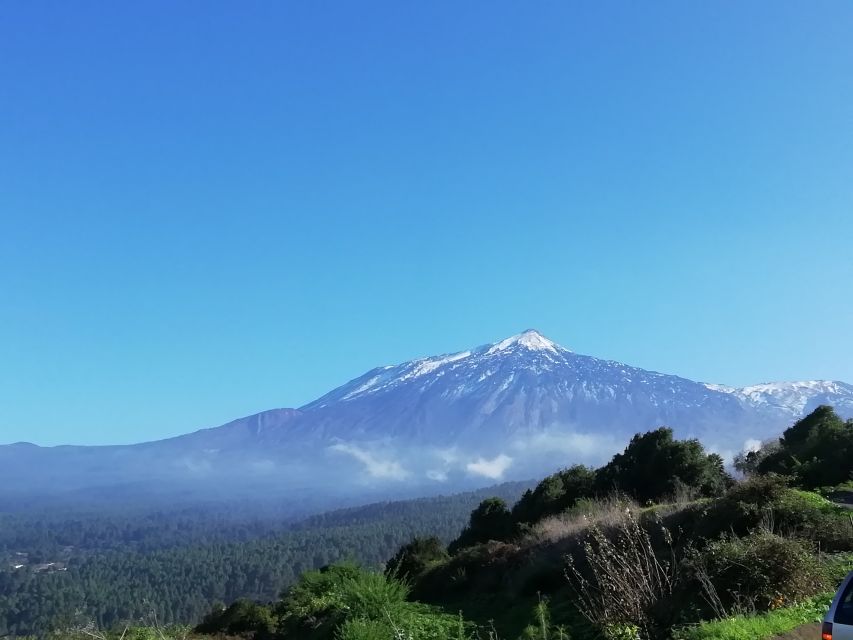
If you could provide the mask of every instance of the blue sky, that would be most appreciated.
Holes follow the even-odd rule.
[[[853,378],[853,4],[845,2],[388,2],[217,3],[5,2],[0,7],[0,442],[27,440],[42,444],[130,442],[178,434],[272,407],[301,405],[373,366],[490,342],[531,327],[576,351],[696,379],[741,384],[779,379]]]

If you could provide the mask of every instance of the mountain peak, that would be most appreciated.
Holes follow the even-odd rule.
[[[487,352],[489,354],[494,354],[518,346],[525,348],[532,351],[545,351],[556,352],[564,349],[544,336],[535,329],[528,329],[521,333],[514,335],[499,342],[493,344]]]

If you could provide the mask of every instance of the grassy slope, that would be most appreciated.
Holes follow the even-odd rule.
[[[540,595],[509,597],[503,594],[482,594],[442,602],[441,608],[449,613],[461,613],[465,619],[474,623],[481,629],[494,632],[494,637],[502,640],[520,638],[524,637],[525,628],[537,625],[536,608],[540,601]],[[573,596],[568,586],[544,597],[548,607],[551,627],[563,627],[572,640],[596,640],[601,637],[571,604]]]
[[[695,626],[678,629],[673,634],[674,640],[762,640],[788,632],[803,624],[820,621],[828,609],[833,593],[822,594],[796,606],[783,608],[758,615],[744,616],[740,615],[717,621],[705,622]]]
[[[834,595],[834,590],[816,596],[800,604],[760,614],[750,615],[739,615],[721,620],[703,622],[698,625],[674,630],[673,635],[674,640],[762,640],[787,633],[804,624],[820,622],[827,611]],[[826,571],[834,583],[840,583],[849,571],[853,569],[853,554],[847,553],[831,556],[826,559]]]
[[[541,590],[548,602],[552,624],[565,626],[575,640],[586,640],[599,636],[571,605],[574,595],[563,577],[563,566],[557,564],[566,550],[566,543],[579,532],[569,525],[566,531],[539,545],[529,540],[514,548],[490,549],[476,567],[471,565],[454,568],[451,573],[458,572],[464,585],[461,589],[449,589],[432,601],[448,612],[457,613],[485,628],[494,629],[498,638],[521,638],[524,629],[535,622],[535,608],[539,601]],[[789,631],[802,624],[819,620],[825,612],[832,593],[817,596],[802,604],[758,615],[739,616],[674,630],[673,637],[677,640],[762,640]],[[792,510],[809,507],[846,519],[849,512],[813,492],[793,490],[784,502]],[[665,516],[682,510],[712,504],[710,499],[679,504],[657,505],[639,510],[644,515]],[[839,582],[853,566],[853,553],[827,557],[827,571]],[[498,574],[485,582],[470,581],[472,571],[487,569]],[[455,564],[453,559],[443,566]]]

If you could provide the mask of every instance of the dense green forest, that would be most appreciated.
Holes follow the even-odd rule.
[[[317,515],[296,523],[265,518],[242,521],[226,511],[184,510],[179,512],[91,514],[7,514],[0,517],[0,556],[4,569],[0,571],[0,634],[41,634],[52,628],[92,621],[102,629],[155,613],[162,622],[196,622],[217,602],[230,602],[242,596],[268,602],[294,582],[302,572],[345,559],[356,560],[366,566],[379,567],[404,542],[424,531],[448,541],[458,534],[473,507],[486,495],[497,492],[508,500],[516,499],[526,485],[512,483],[486,490],[449,496],[375,504]]]

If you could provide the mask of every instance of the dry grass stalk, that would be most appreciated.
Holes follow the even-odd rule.
[[[594,500],[581,500],[577,506],[561,514],[545,518],[535,525],[525,541],[526,544],[556,543],[566,539],[579,536],[594,526],[604,529],[608,529],[618,526],[623,519],[626,512],[637,512],[639,508],[634,502],[627,498],[617,495],[612,495],[605,498]]]
[[[577,595],[577,605],[581,613],[594,624],[606,630],[629,625],[636,626],[645,637],[649,637],[653,625],[653,609],[663,599],[672,594],[676,578],[674,560],[662,561],[655,552],[649,533],[639,524],[631,511],[623,512],[619,524],[607,531],[594,524],[582,548],[583,568],[569,555],[567,576]],[[672,555],[672,538],[664,527],[663,534]]]

